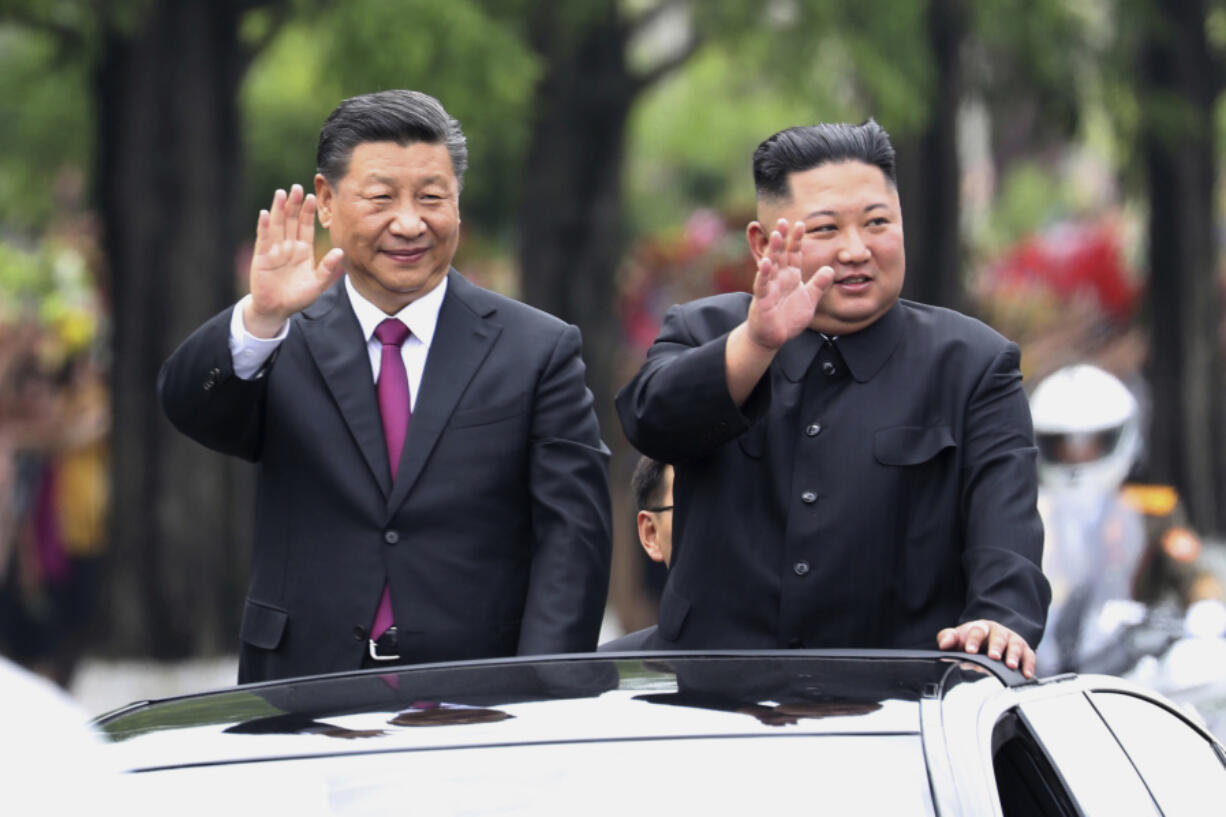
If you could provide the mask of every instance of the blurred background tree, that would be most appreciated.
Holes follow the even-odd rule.
[[[317,129],[340,98],[381,88],[412,87],[436,95],[465,126],[472,159],[463,198],[464,236],[456,266],[478,281],[578,323],[613,465],[619,523],[614,598],[625,626],[639,626],[653,615],[634,588],[637,567],[623,492],[633,460],[611,413],[612,394],[638,364],[668,304],[748,284],[752,272],[742,232],[754,209],[749,155],[762,137],[791,124],[876,117],[897,146],[909,265],[906,296],[978,313],[1022,344],[1030,378],[1071,359],[1103,355],[1122,336],[1151,338],[1127,372],[1149,383],[1153,417],[1147,476],[1177,485],[1204,533],[1226,532],[1226,408],[1223,404],[1219,254],[1220,57],[1226,18],[1218,0],[858,0],[608,0],[560,2],[537,0],[353,0],[338,4],[301,0],[0,0],[0,283],[12,325],[24,314],[51,334],[61,331],[37,309],[55,289],[22,284],[52,268],[29,260],[70,234],[99,292],[91,337],[112,394],[108,607],[100,644],[112,653],[172,657],[232,651],[250,548],[250,468],[205,451],[171,430],[157,408],[154,385],[160,363],[191,330],[242,294],[254,218],[278,186],[311,185]],[[1109,300],[1080,272],[1059,280],[1057,258],[1070,259],[1068,235],[1101,237],[1121,299]]]

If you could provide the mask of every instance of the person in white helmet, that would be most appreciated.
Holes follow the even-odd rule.
[[[1084,363],[1059,369],[1041,381],[1031,395],[1030,403],[1039,455],[1039,505],[1045,528],[1043,569],[1053,587],[1047,634],[1037,650],[1039,669],[1044,673],[1083,669],[1101,651],[1110,649],[1122,625],[1138,622],[1146,606],[1168,601],[1183,607],[1201,598],[1221,598],[1221,589],[1211,575],[1196,564],[1201,543],[1180,521],[1177,495],[1172,487],[1127,485],[1126,480],[1142,449],[1139,404],[1125,385],[1111,373]]]

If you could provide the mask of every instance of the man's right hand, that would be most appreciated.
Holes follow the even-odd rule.
[[[256,337],[273,338],[279,333],[290,316],[310,305],[342,275],[343,250],[336,248],[330,250],[316,266],[314,259],[315,196],[304,196],[302,186],[295,184],[287,196],[284,190],[277,190],[269,210],[262,210],[258,218],[257,235],[249,275],[251,296],[243,311],[243,322],[247,331]]]
[[[804,237],[804,222],[791,223],[781,218],[770,236],[766,250],[760,257],[747,319],[730,334],[725,351],[726,372],[730,395],[738,406],[742,405],[768,368],[779,347],[800,334],[812,323],[818,303],[833,283],[833,268],[824,265],[805,280],[802,268],[801,243]]]
[[[777,349],[789,340],[799,335],[812,323],[818,303],[833,283],[833,269],[825,266],[813,273],[806,282],[803,274],[801,246],[804,236],[804,222],[790,223],[785,219],[780,219],[770,236],[766,250],[760,259],[753,286],[753,297],[746,322],[750,340],[767,349]]]

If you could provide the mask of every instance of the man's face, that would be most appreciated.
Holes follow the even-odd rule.
[[[344,266],[358,292],[389,315],[433,289],[446,276],[459,242],[459,186],[445,145],[417,142],[402,146],[394,142],[364,142],[354,148],[345,174],[334,187],[321,175],[314,177],[320,223],[329,230],[333,245],[344,250]]]
[[[878,167],[859,161],[840,161],[789,174],[791,198],[759,200],[758,221],[749,226],[748,236],[755,258],[760,258],[779,219],[805,222],[805,236],[801,245],[803,277],[807,280],[821,267],[829,264],[834,270],[834,283],[817,306],[811,328],[829,335],[848,334],[867,327],[891,308],[900,295],[906,271],[901,208],[897,191]]]

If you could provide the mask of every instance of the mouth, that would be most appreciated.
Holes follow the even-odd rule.
[[[849,288],[862,288],[872,283],[873,277],[866,275],[859,274],[855,275],[850,275],[839,279],[834,282],[837,286]]]
[[[419,247],[417,248],[401,248],[383,249],[381,252],[395,262],[402,264],[412,264],[418,262],[427,254],[428,247]]]

